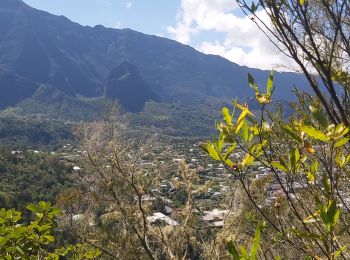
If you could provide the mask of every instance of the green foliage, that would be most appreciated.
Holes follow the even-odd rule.
[[[106,100],[102,97],[91,98],[79,97],[72,97],[60,91],[53,87],[42,85],[41,84],[32,97],[24,100],[17,104],[15,108],[13,109],[16,114],[26,117],[26,116],[36,114],[48,119],[54,118],[62,121],[69,120],[73,120],[77,121],[84,120],[88,121],[99,117],[106,107]]]
[[[213,98],[213,99],[203,104],[196,104],[190,103],[186,104],[178,103],[169,104],[165,103],[158,103],[153,101],[147,102],[143,111],[139,113],[129,115],[131,119],[130,126],[132,128],[152,129],[156,128],[156,132],[175,137],[190,137],[207,136],[213,133],[211,126],[215,121],[215,119],[219,114],[213,113],[213,109],[220,109],[226,102]]]
[[[0,114],[0,140],[2,148],[15,149],[28,149],[28,147],[36,148],[48,146],[57,147],[64,143],[73,139],[72,131],[69,125],[64,123],[65,122],[50,120],[40,120],[33,118],[28,119],[28,117],[22,119],[14,116],[4,116]],[[3,115],[5,112],[2,112]]]
[[[14,210],[15,209],[5,210],[4,208],[0,210],[0,259],[59,259],[59,256],[70,256],[69,259],[90,259],[98,257],[100,254],[99,250],[90,249],[85,245],[81,245],[69,246],[65,248],[57,249],[53,254],[49,250],[49,246],[55,242],[55,238],[53,232],[57,225],[56,222],[56,218],[60,213],[60,209],[51,205],[51,203],[47,203],[42,201],[37,204],[32,204],[28,205],[27,209],[35,214],[35,219],[28,224],[23,224],[22,213]]]
[[[101,254],[100,250],[98,249],[94,249],[89,247],[85,244],[77,244],[75,245],[70,245],[66,247],[59,249],[55,250],[55,252],[53,253],[48,254],[47,259],[50,260],[55,260],[62,259],[59,257],[65,257],[68,259],[80,260],[81,259],[94,259],[98,258]]]
[[[257,101],[261,104],[269,104],[271,101],[271,97],[274,90],[273,84],[274,76],[274,72],[275,71],[271,70],[266,86],[266,93],[264,94],[263,95],[259,89],[259,87],[255,82],[254,77],[250,74],[248,72],[248,81],[251,87],[255,92]]]
[[[37,202],[41,200],[49,201],[53,202],[58,194],[67,187],[72,186],[73,182],[70,177],[72,170],[70,166],[59,160],[58,156],[44,153],[35,154],[29,151],[16,154],[11,154],[11,151],[7,150],[0,151],[0,207],[5,207],[9,208],[14,207],[22,211],[28,203]]]
[[[255,117],[248,107],[235,102],[232,112],[226,107],[222,109],[223,121],[215,125],[219,132],[217,139],[207,143],[203,147],[210,157],[226,165],[226,169],[240,182],[256,211],[269,225],[277,234],[273,243],[281,239],[289,243],[291,247],[308,257],[319,258],[323,256],[330,259],[346,255],[349,238],[344,230],[349,229],[345,221],[349,218],[347,206],[343,206],[344,200],[348,198],[348,182],[350,157],[349,150],[349,128],[345,123],[333,124],[324,116],[324,112],[318,101],[307,95],[299,95],[299,101],[294,108],[296,112],[288,122],[266,111],[266,106],[270,103],[273,83],[273,71],[268,80],[265,94],[261,94],[252,76],[248,75],[249,84],[256,92],[256,98],[261,107],[260,117]],[[277,197],[275,204],[263,206],[267,200],[258,200],[263,194],[253,193],[251,187],[255,185],[250,173],[256,162],[268,169],[273,182],[280,186],[282,195],[272,195]],[[229,243],[228,248],[231,255],[236,259],[255,259],[257,251],[253,249],[249,255],[244,247],[240,247],[240,252],[235,248],[233,243]],[[300,185],[301,192],[293,190],[296,183]],[[281,214],[279,210],[283,201],[285,214]],[[234,152],[242,156],[229,156]],[[255,235],[257,242],[260,233]],[[294,217],[287,221],[290,215]],[[236,110],[241,112],[235,115]]]
[[[255,236],[249,254],[248,251],[244,246],[240,246],[240,250],[238,251],[232,241],[227,242],[227,247],[229,252],[232,257],[233,260],[256,260],[258,256],[258,252],[261,236],[261,231],[265,224],[259,224],[256,229]]]

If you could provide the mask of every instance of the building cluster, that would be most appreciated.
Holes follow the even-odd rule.
[[[181,208],[186,201],[187,196],[182,190],[177,187],[173,180],[176,175],[176,169],[178,164],[184,161],[189,168],[197,173],[198,177],[198,184],[207,187],[194,195],[195,205],[192,212],[204,226],[216,228],[222,227],[226,218],[230,213],[226,205],[225,200],[230,193],[234,180],[234,176],[227,171],[222,163],[211,160],[207,154],[202,150],[200,141],[189,145],[188,142],[176,142],[163,147],[155,146],[149,150],[144,152],[144,156],[135,163],[145,168],[150,168],[157,165],[169,165],[172,170],[169,174],[159,181],[159,185],[143,196],[142,201],[150,204],[153,210],[146,219],[152,224],[161,223],[172,226],[178,226],[181,221],[178,216]],[[263,165],[257,164],[250,168],[249,172],[245,173],[250,180],[257,181],[266,182],[264,191],[265,201],[261,207],[265,207],[274,206],[279,197],[287,195],[293,200],[301,192],[305,189],[306,183],[304,179],[296,180],[287,180],[287,175],[278,170],[271,172],[271,170]],[[87,154],[87,152],[76,148],[70,144],[66,144],[49,154],[54,155],[68,164],[72,167],[72,172],[84,172],[84,167],[79,164],[81,158]],[[19,158],[23,156],[24,152],[15,150],[10,153]],[[242,158],[243,154],[239,151],[231,155],[235,159]],[[35,150],[28,151],[34,154],[40,154],[45,152]],[[78,214],[77,220],[82,217]],[[106,168],[112,167],[106,164]],[[274,179],[270,177],[274,175]]]

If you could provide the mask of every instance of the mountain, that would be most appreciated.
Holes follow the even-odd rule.
[[[92,120],[96,118],[104,112],[106,108],[106,101],[101,97],[94,98],[74,97],[69,96],[53,87],[48,85],[39,85],[33,95],[29,98],[27,98],[16,104],[16,109],[9,109],[20,115],[33,114],[38,115],[42,114],[45,115],[49,115],[56,119]]]
[[[5,69],[0,69],[0,109],[13,105],[19,102],[24,99],[31,97],[35,92],[38,87],[36,83],[31,80],[14,73]]]
[[[146,102],[152,100],[156,101],[160,101],[159,97],[147,84],[140,76],[136,67],[130,63],[124,62],[119,66],[111,71],[108,80],[107,84],[105,88],[105,96],[115,99],[119,100],[119,103],[127,110],[133,112],[138,112],[142,110]]]
[[[153,100],[165,102],[181,102],[190,104],[203,102],[211,97],[228,100],[234,97],[246,99],[254,93],[247,86],[247,73],[254,75],[256,81],[265,84],[269,72],[237,65],[219,56],[203,54],[190,47],[168,39],[144,34],[128,29],[112,29],[101,26],[92,27],[79,25],[62,16],[56,16],[30,7],[20,0],[0,0],[0,108],[15,106],[22,101],[32,97],[41,85],[49,86],[71,98],[89,98],[105,96],[119,99],[128,111],[139,111],[147,100]],[[290,73],[276,73],[276,99],[290,99],[290,91],[294,84],[300,88],[306,85],[301,75]],[[121,74],[129,70],[125,77]]]

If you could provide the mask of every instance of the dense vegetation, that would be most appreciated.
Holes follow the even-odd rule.
[[[50,203],[40,202],[37,204],[31,204],[27,206],[27,210],[33,213],[36,217],[31,221],[26,220],[29,224],[24,224],[23,221],[22,212],[16,211],[13,209],[10,210],[0,209],[0,255],[1,259],[49,259],[56,260],[64,257],[67,259],[93,259],[97,257],[101,254],[99,250],[91,248],[91,246],[81,244],[71,245],[67,245],[61,248],[55,250],[50,248],[56,241],[54,235],[54,230],[57,225],[56,221],[57,217],[60,213],[60,209],[51,205]]]
[[[11,151],[5,150],[0,150],[0,203],[1,207],[23,209],[29,203],[38,202],[41,200],[55,202],[57,195],[64,189],[71,186],[73,182],[70,177],[72,170],[72,166],[67,165],[56,156],[45,153],[35,154],[34,151],[28,151],[11,154]]]
[[[64,123],[61,121],[57,121],[45,119],[36,119],[33,117],[20,118],[12,115],[0,115],[0,149],[38,149],[41,147],[46,147],[51,146],[52,148],[56,148],[65,143],[73,141],[72,124],[68,123]]]

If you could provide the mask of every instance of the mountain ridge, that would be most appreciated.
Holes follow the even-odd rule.
[[[229,100],[234,97],[245,99],[254,94],[252,90],[247,87],[247,72],[253,74],[258,83],[265,84],[269,72],[237,65],[220,56],[203,54],[191,47],[165,38],[145,34],[128,29],[111,29],[99,25],[94,27],[82,26],[62,16],[57,16],[30,7],[21,0],[2,0],[0,4],[0,49],[0,66],[13,74],[28,80],[37,87],[42,84],[51,86],[73,98],[78,96],[91,97],[100,97],[105,95],[105,89],[111,71],[125,62],[131,64],[137,68],[139,76],[152,91],[164,102],[200,103],[211,97]],[[277,87],[275,95],[279,99],[289,98],[293,83],[301,87],[306,83],[301,75],[290,73],[275,73],[278,84],[284,88]],[[13,93],[4,92],[5,86],[4,81],[0,76],[0,92],[8,102],[0,107],[14,106],[24,99],[28,98],[33,91],[28,91],[25,84],[17,87],[17,92],[28,93],[24,98]]]

